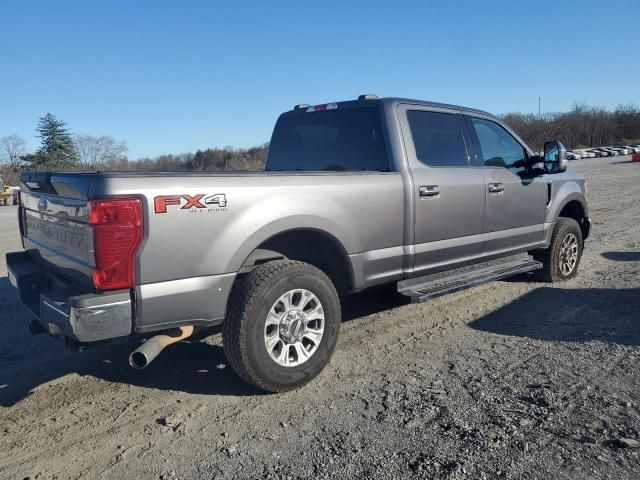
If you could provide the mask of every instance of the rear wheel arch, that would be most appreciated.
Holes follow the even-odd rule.
[[[239,269],[239,273],[245,273],[260,265],[270,261],[286,259],[301,261],[317,267],[329,277],[339,292],[344,293],[350,291],[354,285],[354,278],[353,267],[343,244],[333,235],[322,230],[310,228],[300,228],[282,231],[269,237],[254,248],[244,260]]]

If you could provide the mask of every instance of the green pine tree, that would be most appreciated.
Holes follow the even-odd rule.
[[[26,155],[23,160],[30,162],[30,168],[37,170],[61,170],[72,169],[77,165],[78,159],[78,154],[72,136],[65,123],[59,120],[51,113],[48,113],[39,119],[37,130],[41,139],[41,146],[34,154]]]

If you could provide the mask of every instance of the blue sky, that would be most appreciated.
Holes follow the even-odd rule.
[[[537,98],[541,95],[543,111],[568,110],[575,101],[612,108],[621,103],[640,103],[640,25],[640,0],[579,1],[360,1],[171,1],[24,1],[3,0],[0,4],[0,136],[16,133],[27,139],[32,150],[39,144],[34,132],[38,117],[49,111],[67,123],[74,133],[107,134],[128,142],[130,158],[193,151],[213,146],[251,146],[268,140],[277,115],[298,103],[317,103],[355,98],[361,93],[418,98],[472,106],[496,113],[514,111],[537,112]]]

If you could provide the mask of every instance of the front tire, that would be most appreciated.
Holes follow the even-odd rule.
[[[257,266],[243,278],[239,278],[232,291],[227,316],[223,325],[223,343],[225,354],[235,372],[246,381],[268,392],[282,392],[302,386],[316,377],[329,362],[337,342],[341,318],[340,302],[334,285],[322,271],[311,265],[299,261],[279,260]]]
[[[555,226],[552,235],[549,247],[534,254],[534,258],[542,262],[543,267],[540,271],[541,280],[551,283],[567,280],[577,275],[579,265],[583,249],[583,241],[581,228],[577,221],[571,218],[560,217]]]

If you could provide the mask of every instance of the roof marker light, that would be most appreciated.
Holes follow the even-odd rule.
[[[338,108],[338,105],[335,103],[330,103],[326,104],[321,104],[313,106],[308,107],[306,111],[307,112],[319,112],[329,110],[333,110]]]

